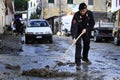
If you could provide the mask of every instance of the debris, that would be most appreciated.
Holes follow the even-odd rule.
[[[76,73],[64,72],[59,72],[56,70],[51,70],[44,68],[40,68],[42,69],[32,69],[27,71],[23,71],[22,74],[23,75],[33,76],[40,77],[49,77],[47,78],[52,77],[66,77],[77,76],[77,74]]]
[[[2,73],[5,75],[10,75],[10,73],[6,72]]]
[[[9,64],[6,64],[5,68],[15,70],[20,70],[20,66],[18,65],[14,66]]]
[[[75,66],[75,63],[73,62],[67,62],[66,64],[70,66]]]
[[[114,53],[116,52],[110,51],[107,53]]]
[[[116,58],[110,58],[113,60],[119,60]]]
[[[59,61],[57,62],[58,66],[65,66],[67,64],[60,61]]]
[[[49,69],[51,67],[48,65],[46,65],[45,68]]]
[[[38,61],[33,61],[33,63],[38,63]]]
[[[58,36],[61,36],[61,32],[59,30],[57,33]]]

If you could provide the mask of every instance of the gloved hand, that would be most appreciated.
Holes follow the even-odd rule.
[[[73,42],[75,45],[77,41],[74,37]]]
[[[82,36],[85,32],[86,34],[86,29],[83,29],[81,34]],[[74,38],[73,41],[74,45],[75,43],[76,45],[77,39]]]
[[[83,28],[82,33],[86,33],[86,29],[84,29]]]

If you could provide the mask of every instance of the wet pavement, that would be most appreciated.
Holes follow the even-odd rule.
[[[65,52],[71,44],[72,40],[71,37],[58,36],[54,36],[53,39],[53,44],[23,44],[22,46],[23,52],[20,52],[16,54],[0,54],[0,79],[3,80],[120,80],[120,58],[120,46],[116,46],[111,43],[107,43],[103,42],[99,43],[94,43],[91,39],[91,46],[89,54],[89,59],[91,60],[92,64],[90,65],[88,65],[82,62],[81,66],[81,70],[76,70],[76,67],[74,63],[74,52],[75,46],[73,46],[69,53],[65,55],[63,59],[60,59],[60,58]],[[42,77],[35,77],[23,75],[21,75],[22,72],[26,70],[36,69],[40,69],[45,67],[47,64],[50,68],[51,71],[58,61],[62,61],[60,62],[65,63],[64,65],[60,65],[55,68],[55,70],[58,70],[58,72],[68,72],[76,74],[79,74],[76,76],[72,76],[66,77],[68,76],[62,77],[52,77],[48,78]],[[11,67],[15,67],[15,70],[10,68]],[[9,68],[5,66],[8,66],[9,63]],[[17,69],[16,67],[17,65]],[[71,64],[72,63],[74,64]]]

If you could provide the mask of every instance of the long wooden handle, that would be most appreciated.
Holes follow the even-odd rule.
[[[72,47],[75,43],[72,43],[71,45],[65,52],[59,59],[60,60],[62,60],[67,54],[71,49]],[[85,33],[83,32],[77,37],[76,41]],[[55,66],[54,66],[52,70],[54,70],[57,66],[59,62],[57,62]]]

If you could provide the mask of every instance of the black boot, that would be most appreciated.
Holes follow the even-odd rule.
[[[79,59],[75,59],[76,67],[77,70],[80,70],[81,60]]]

